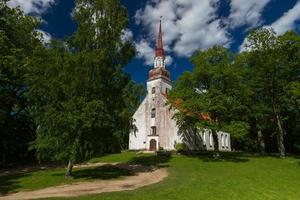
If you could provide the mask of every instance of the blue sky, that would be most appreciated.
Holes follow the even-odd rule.
[[[215,44],[223,45],[235,52],[239,52],[249,29],[263,26],[273,27],[278,34],[281,34],[288,30],[295,30],[299,32],[300,28],[300,0],[160,0],[121,0],[122,4],[127,7],[130,19],[129,28],[125,31],[127,35],[132,36],[139,54],[126,66],[125,71],[129,73],[135,81],[144,84],[148,77],[148,72],[152,67],[152,63],[154,55],[155,39],[158,29],[159,16],[163,16],[163,36],[167,57],[167,67],[171,73],[172,80],[175,80],[184,71],[193,69],[188,59],[194,52],[200,49],[205,49]],[[45,39],[54,38],[62,39],[72,34],[76,28],[75,24],[72,20],[70,15],[75,5],[74,0],[10,0],[9,5],[14,7],[19,5],[26,14],[40,15],[45,23],[39,28],[45,35]]]

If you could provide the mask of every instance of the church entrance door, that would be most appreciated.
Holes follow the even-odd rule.
[[[151,139],[150,142],[150,146],[149,150],[152,151],[156,151],[157,147],[156,149],[156,140],[155,139]]]

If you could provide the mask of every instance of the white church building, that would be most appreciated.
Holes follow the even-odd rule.
[[[129,150],[144,150],[155,151],[161,148],[165,150],[174,150],[177,143],[185,143],[188,148],[195,150],[213,150],[214,147],[212,134],[209,130],[205,131],[199,131],[195,134],[194,132],[189,134],[188,131],[181,135],[177,126],[176,121],[173,117],[174,113],[178,112],[166,105],[168,92],[172,89],[172,82],[170,79],[170,74],[165,65],[165,56],[163,47],[161,22],[160,22],[154,61],[154,68],[149,71],[149,78],[147,81],[147,94],[141,104],[133,115],[133,125],[135,127],[129,136]],[[219,131],[218,135],[219,149],[225,151],[231,151],[230,134]]]

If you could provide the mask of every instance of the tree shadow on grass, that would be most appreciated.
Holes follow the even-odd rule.
[[[165,167],[169,166],[167,164],[171,158],[171,155],[152,155],[150,156],[140,156],[131,158],[127,163],[130,164],[137,164],[145,166]]]
[[[300,160],[300,155],[294,154],[295,155],[290,155],[291,157],[296,159]]]
[[[298,165],[299,164],[300,167],[300,156],[299,154],[294,154],[296,155],[291,155],[291,157],[298,160],[299,161]]]
[[[263,154],[263,155],[258,153],[240,152],[220,152],[220,157],[215,159],[214,154],[211,150],[210,152],[189,152],[183,155],[185,155],[189,157],[195,157],[205,162],[224,162],[224,161],[236,163],[241,163],[250,161],[251,158],[260,159],[269,158],[282,159],[279,155],[278,153],[267,153]],[[287,154],[286,157],[291,157],[295,159],[300,159],[300,155],[291,154]],[[300,161],[299,164],[300,166]]]
[[[73,178],[76,179],[82,179],[80,178],[89,179],[112,179],[117,178],[123,176],[128,176],[133,174],[130,170],[116,166],[112,165],[105,165],[103,166],[90,169],[81,169],[77,171],[75,171]]]
[[[168,163],[171,158],[171,154],[166,154],[168,155],[141,155],[131,158],[128,162],[124,163],[114,164],[109,164],[94,168],[81,169],[74,171],[74,178],[77,179],[83,178],[86,179],[110,179],[117,178],[123,176],[128,176],[135,175],[136,173],[153,171],[157,168],[168,167],[167,163]]]
[[[0,197],[10,192],[16,191],[17,189],[21,188],[20,181],[19,179],[24,177],[26,176],[30,176],[30,174],[28,173],[16,173],[18,174],[1,175],[0,178]]]
[[[112,165],[108,164],[102,166],[89,168],[77,169],[73,171],[73,173],[72,177],[74,180],[79,179],[89,180],[98,179],[106,180],[109,179],[113,179],[118,178],[122,176],[128,176],[134,174],[128,169],[122,168],[116,165]],[[53,176],[64,176],[64,172],[61,172],[53,174]]]
[[[249,158],[242,153],[230,152],[220,152],[220,156],[216,158],[215,156],[214,158],[214,153],[212,152],[198,152],[198,153],[187,155],[189,157],[195,157],[203,161],[204,162],[226,162],[241,163],[248,162],[249,160]]]
[[[172,156],[160,155],[147,155],[143,156],[139,156],[131,158],[128,162],[124,163],[114,164],[108,164],[101,166],[88,168],[78,169],[74,169],[72,178],[76,180],[77,179],[90,180],[101,179],[105,180],[106,179],[113,179],[118,178],[124,176],[131,176],[137,174],[135,173],[154,171],[156,168],[167,167],[169,166],[165,163],[168,163],[171,157]],[[64,172],[54,173],[53,176],[64,176]]]

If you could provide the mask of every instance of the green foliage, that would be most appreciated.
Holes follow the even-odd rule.
[[[120,151],[128,146],[128,135],[131,128],[131,117],[139,102],[143,87],[134,83],[128,75],[124,73],[123,68],[135,54],[135,50],[132,41],[123,41],[122,36],[128,22],[127,11],[117,0],[111,1],[89,1],[77,0],[73,17],[79,26],[74,35],[66,41],[53,40],[45,48],[39,39],[42,36],[35,31],[40,22],[32,17],[24,15],[20,10],[8,8],[5,2],[1,2],[0,31],[0,62],[1,69],[0,80],[1,84],[0,91],[0,113],[1,143],[1,163],[5,163],[6,157],[11,156],[21,151],[27,152],[28,144],[31,143],[31,149],[35,149],[39,160],[54,160],[78,162],[90,158],[93,153]],[[36,128],[36,137],[33,133]]]
[[[192,72],[187,72],[178,78],[175,86],[170,95],[169,103],[178,108],[179,112],[175,115],[175,117],[182,132],[189,129],[197,127],[201,129],[209,129],[215,131],[226,131],[231,133],[233,143],[234,147],[248,149],[254,149],[251,147],[257,140],[257,147],[263,151],[265,147],[264,139],[269,139],[266,142],[268,150],[274,151],[274,147],[277,144],[281,157],[285,154],[284,140],[287,140],[289,151],[294,151],[292,147],[299,143],[299,115],[300,73],[299,69],[300,55],[300,38],[298,34],[294,32],[287,32],[281,36],[277,36],[272,29],[263,29],[253,30],[247,37],[248,51],[235,55],[225,48],[216,46],[206,50],[197,52],[191,59],[194,64],[194,68]],[[203,119],[200,113],[209,115],[210,119]]]
[[[0,84],[0,138],[0,166],[9,162],[18,160],[28,156],[27,147],[28,149],[28,142],[32,141],[34,137],[34,126],[32,121],[28,114],[27,106],[29,102],[25,94],[26,89],[27,89],[24,83],[24,72],[31,58],[31,54],[34,49],[42,45],[38,39],[39,34],[35,30],[38,24],[38,21],[32,17],[26,16],[18,9],[12,9],[6,6],[6,2],[1,1],[0,5]]]
[[[181,143],[177,143],[175,146],[175,150],[180,153],[186,152],[188,149],[186,145],[187,144]]]
[[[259,29],[250,33],[248,37],[249,47],[252,51],[245,53],[248,70],[248,77],[246,80],[250,82],[249,86],[253,92],[250,99],[252,99],[249,103],[252,113],[250,117],[258,130],[264,130],[269,129],[276,133],[278,148],[281,155],[284,155],[284,140],[286,133],[291,132],[287,130],[287,124],[295,124],[288,119],[292,116],[299,116],[299,109],[297,112],[297,92],[294,91],[298,89],[299,77],[299,66],[295,63],[299,62],[299,36],[293,32],[288,32],[281,36],[277,36],[272,29]],[[294,126],[294,131],[298,128]]]
[[[128,135],[130,131],[130,120],[138,102],[141,92],[141,87],[132,82],[129,76],[123,72],[123,68],[135,54],[135,50],[131,42],[121,40],[122,32],[126,27],[128,21],[125,10],[118,1],[77,1],[73,15],[79,27],[68,42],[52,41],[47,49],[42,47],[33,52],[34,57],[28,70],[26,79],[29,87],[28,95],[31,101],[30,111],[37,125],[37,137],[32,147],[37,150],[37,155],[40,160],[53,160],[79,162],[89,159],[94,154],[120,151],[121,148],[126,148]]]
[[[173,106],[179,98],[182,102],[179,106],[180,112],[175,117],[181,129],[188,129],[193,128],[208,129],[213,130],[214,137],[216,137],[216,131],[225,131],[237,121],[242,121],[245,117],[245,113],[249,112],[247,107],[244,104],[248,90],[243,81],[243,77],[245,72],[244,68],[234,64],[233,61],[235,57],[228,49],[219,46],[215,46],[207,50],[196,53],[191,59],[195,66],[192,72],[186,73],[179,78],[170,94],[170,101]],[[235,128],[238,128],[237,133],[245,132],[244,128],[247,125],[235,125]],[[209,115],[210,120],[204,120],[201,118],[201,114]]]
[[[250,128],[248,123],[240,121],[231,121],[230,123],[225,126],[224,130],[229,133],[231,134],[231,139],[235,139],[237,140],[245,138],[247,136],[249,129]]]
[[[160,150],[156,152],[156,155],[159,157],[165,157],[170,158],[172,156],[172,152],[170,151],[164,150]]]

